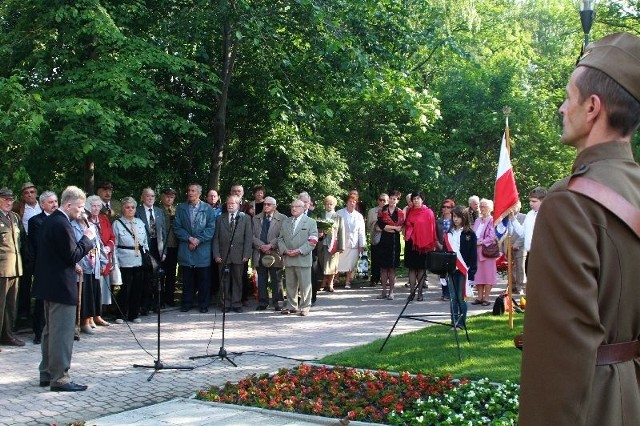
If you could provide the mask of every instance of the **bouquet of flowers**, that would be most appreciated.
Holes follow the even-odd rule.
[[[316,218],[318,232],[321,233],[328,234],[332,232],[335,221],[331,219],[324,219],[318,218],[317,220]]]

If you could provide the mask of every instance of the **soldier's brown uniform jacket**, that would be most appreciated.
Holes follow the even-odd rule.
[[[9,211],[9,216],[11,225],[4,220],[0,220],[0,277],[18,277],[23,275],[23,269],[21,255],[20,251],[23,237],[25,234],[22,222],[16,213]]]
[[[640,240],[619,218],[591,199],[567,190],[569,177],[553,185],[544,201],[537,217],[530,255],[527,291],[528,297],[524,327],[525,344],[522,365],[520,409],[520,425],[637,425],[640,420],[640,363],[638,359],[610,365],[596,366],[597,349],[600,345],[634,341],[640,337]],[[608,142],[585,149],[576,157],[572,175],[580,175],[604,184],[622,196],[634,206],[640,209],[640,168],[633,158],[630,143]]]

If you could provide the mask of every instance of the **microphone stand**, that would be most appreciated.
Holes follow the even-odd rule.
[[[157,272],[154,272],[154,279],[156,280],[157,290],[157,359],[155,360],[153,365],[147,365],[133,364],[133,368],[139,368],[154,369],[153,373],[148,377],[147,381],[150,381],[158,371],[170,369],[173,370],[193,370],[194,366],[172,366],[164,365],[161,359],[161,304],[162,280],[164,273],[160,265]],[[160,262],[166,253],[167,246],[165,241],[162,252],[160,256]],[[167,234],[168,236],[173,228],[173,224],[170,222]]]
[[[223,269],[223,276],[221,281],[222,287],[222,296],[223,304],[221,345],[217,355],[204,355],[188,357],[191,360],[216,357],[222,361],[226,360],[236,368],[237,364],[229,358],[225,345],[225,336],[226,314],[227,310],[226,303],[228,297],[227,290],[230,287],[229,278],[230,280],[228,262],[232,245],[235,235],[237,227],[237,220],[239,211],[236,211],[233,221],[231,222],[232,226],[232,231],[228,249],[223,262],[222,261]]]
[[[417,280],[416,285],[412,288],[403,308],[397,318],[379,350],[380,354],[389,340],[399,321],[402,318],[410,319],[435,324],[440,324],[448,327],[452,324],[445,322],[425,319],[421,317],[442,317],[446,315],[438,314],[417,314],[405,315],[404,313],[407,308],[409,303],[414,299],[416,291],[419,285],[420,280],[425,279],[426,281],[427,270],[429,270],[428,265],[425,265],[424,272],[422,276]],[[450,278],[455,270],[455,260],[452,258],[445,271],[431,271],[439,274],[444,272],[448,283],[451,282],[455,292],[458,291],[458,287]],[[462,361],[459,337],[458,332],[458,325],[462,315],[456,314],[453,317],[453,327],[457,348],[459,360]],[[465,324],[464,329],[467,341],[470,342],[467,328]],[[450,300],[450,312],[453,313],[453,302],[451,297]]]

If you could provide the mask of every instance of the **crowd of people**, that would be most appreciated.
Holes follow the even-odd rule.
[[[111,304],[111,286],[119,286],[117,320],[136,323],[154,307],[175,306],[176,267],[180,264],[183,286],[181,309],[185,313],[196,305],[206,313],[213,294],[222,293],[224,311],[242,312],[250,293],[247,276],[250,261],[258,276],[258,310],[273,309],[287,315],[308,315],[320,288],[334,293],[338,274],[345,273],[345,289],[351,288],[355,264],[365,251],[368,232],[371,246],[371,282],[383,285],[379,299],[392,300],[403,246],[412,297],[423,300],[429,254],[443,249],[456,254],[456,270],[439,278],[443,300],[450,299],[452,328],[465,328],[469,286],[477,288],[473,304],[488,305],[491,288],[496,282],[496,234],[492,217],[492,200],[471,196],[466,208],[447,198],[441,203],[438,218],[426,205],[423,192],[410,191],[404,210],[397,206],[402,194],[397,189],[378,197],[376,206],[365,212],[356,190],[349,193],[345,208],[336,211],[337,198],[326,196],[323,213],[312,213],[311,197],[303,192],[290,204],[290,214],[282,214],[263,186],[255,188],[253,201],[245,201],[242,185],[233,185],[223,204],[216,190],[210,190],[202,202],[202,186],[189,184],[186,201],[175,207],[176,190],[163,188],[159,207],[155,205],[155,191],[144,188],[139,206],[135,199],[112,200],[113,185],[105,181],[91,198],[74,185],[62,191],[59,206],[56,194],[45,190],[38,199],[35,185],[28,181],[22,187],[18,204],[11,189],[0,188],[0,345],[22,346],[26,343],[14,334],[14,320],[30,315],[32,283],[35,300],[33,315],[34,343],[41,343],[40,385],[56,392],[86,391],[87,387],[72,382],[69,373],[74,338],[78,330],[90,334],[95,327],[110,325],[102,316],[103,306]],[[524,331],[519,420],[520,425],[558,424],[633,425],[640,415],[640,350],[636,280],[640,270],[635,254],[640,234],[640,169],[634,160],[631,141],[640,123],[640,37],[618,32],[585,47],[567,84],[565,100],[559,110],[563,123],[562,142],[578,151],[570,176],[556,183],[548,192],[539,186],[528,193],[531,210],[525,216],[517,209],[509,214],[515,285],[524,290],[525,274],[530,271]],[[286,272],[286,291],[282,287],[282,271]]]
[[[351,289],[357,264],[369,261],[368,269],[371,286],[382,285],[378,299],[394,300],[397,271],[404,253],[404,266],[408,269],[411,300],[423,301],[427,280],[428,252],[442,250],[455,251],[465,268],[440,279],[443,301],[451,300],[453,327],[465,327],[468,282],[476,286],[477,298],[471,303],[489,305],[489,293],[497,278],[495,258],[482,256],[482,246],[496,241],[491,214],[492,200],[470,197],[468,207],[456,206],[452,199],[442,201],[438,217],[426,204],[423,191],[410,191],[405,208],[398,206],[403,194],[396,190],[380,194],[376,206],[366,211],[355,189],[347,195],[343,208],[336,210],[339,201],[333,195],[323,198],[324,209],[316,209],[308,193],[301,193],[281,212],[275,199],[261,186],[253,187],[253,200],[245,200],[243,185],[233,184],[224,200],[214,188],[203,194],[200,184],[188,184],[185,202],[176,204],[176,189],[162,188],[159,203],[151,187],[142,190],[138,201],[132,197],[113,199],[113,184],[107,181],[100,184],[95,195],[87,196],[76,188],[72,214],[66,214],[71,232],[65,266],[73,259],[72,272],[66,271],[66,297],[61,301],[68,316],[72,298],[75,315],[74,339],[79,340],[82,334],[93,335],[97,327],[108,327],[112,322],[137,324],[151,312],[167,307],[179,307],[182,313],[195,309],[204,314],[217,302],[225,312],[242,313],[255,295],[258,312],[270,309],[286,315],[308,316],[320,290],[332,294],[339,285],[346,290]],[[38,197],[36,186],[29,182],[23,185],[19,202],[15,204],[12,191],[7,188],[0,189],[2,249],[7,255],[1,259],[3,287],[0,344],[20,346],[26,344],[12,333],[16,317],[33,317],[34,343],[49,346],[47,320],[52,314],[48,300],[37,292],[39,278],[34,279],[43,242],[42,228],[52,214],[64,210],[55,193],[46,190]],[[512,215],[514,232],[521,233],[526,248],[529,243],[535,213],[544,194],[539,188],[530,193],[532,210],[520,224],[517,214]],[[42,382],[64,384],[65,378],[42,373]],[[180,276],[183,292],[177,301],[176,280]],[[31,313],[32,281],[36,300]],[[57,362],[63,366],[70,358],[70,348],[67,357]]]

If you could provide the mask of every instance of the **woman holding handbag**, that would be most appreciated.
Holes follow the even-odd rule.
[[[477,238],[477,271],[475,275],[475,283],[478,293],[478,297],[472,304],[477,305],[490,306],[489,298],[492,286],[497,283],[497,276],[496,257],[488,257],[486,254],[486,248],[495,245],[497,241],[493,221],[491,215],[493,208],[493,201],[484,198],[480,200],[480,215],[473,225],[473,229]]]
[[[444,236],[444,244],[447,250],[456,253],[456,269],[448,278],[448,286],[450,290],[451,304],[451,315],[452,327],[456,327],[462,329],[466,329],[467,304],[464,297],[471,296],[470,285],[466,285],[474,281],[475,275],[477,268],[477,238],[469,223],[469,216],[462,206],[456,206],[452,211],[451,219],[452,223],[450,229]]]

